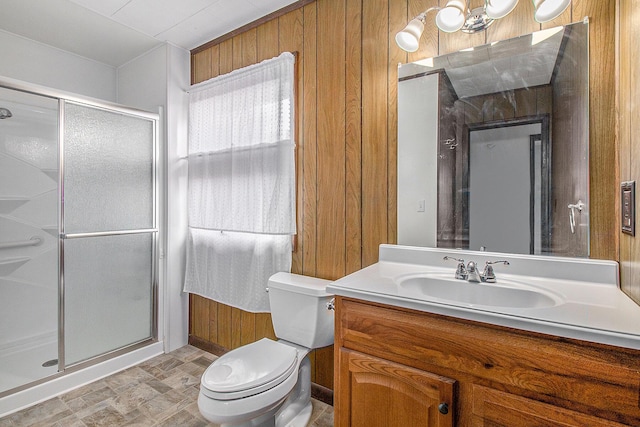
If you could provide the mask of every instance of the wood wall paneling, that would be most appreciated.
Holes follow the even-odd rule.
[[[346,61],[345,34],[345,0],[317,1],[317,10],[318,30],[316,34],[317,52],[317,142],[317,188],[318,206],[317,217],[318,231],[317,235],[316,272],[320,277],[336,278],[345,274],[345,232],[345,109],[345,65]]]
[[[640,125],[637,118],[640,113],[640,105],[637,100],[640,95],[640,86],[637,82],[637,76],[640,71],[640,54],[636,48],[637,42],[640,38],[640,31],[637,27],[637,23],[640,18],[640,2],[633,0],[618,0],[619,8],[618,12],[619,22],[619,83],[618,91],[619,129],[619,149],[620,181],[635,181],[640,186],[640,145],[635,141],[640,133]],[[623,291],[640,304],[640,243],[638,239],[640,231],[634,237],[620,233],[620,251],[621,285]],[[640,197],[636,195],[636,211],[638,211]]]
[[[218,65],[219,67],[219,75],[225,74],[233,70],[233,39],[230,39],[220,44]]]
[[[296,251],[293,255],[293,272],[334,280],[377,261],[378,244],[394,243],[396,237],[395,192],[396,180],[397,88],[395,83],[398,63],[417,60],[492,41],[502,37],[521,35],[538,26],[533,19],[530,1],[520,1],[513,13],[495,24],[490,32],[473,35],[441,33],[432,23],[436,13],[430,13],[418,53],[407,54],[398,49],[394,42],[395,33],[420,12],[438,4],[438,0],[319,0],[300,2],[301,7],[193,51],[191,59],[193,84],[276,55],[285,50],[297,51],[298,83],[297,89],[298,115],[297,125],[298,233]],[[587,15],[591,17],[590,116],[592,257],[618,260],[618,219],[615,207],[617,196],[614,78],[614,0],[573,0],[572,5],[560,18],[542,27],[568,23]],[[269,314],[247,315],[239,310],[191,295],[190,335],[230,350],[244,342],[266,336],[274,338]],[[333,361],[330,347],[312,354],[314,382],[332,387]],[[476,114],[483,109],[466,104],[464,114]]]
[[[207,80],[212,74],[212,56],[211,58],[212,50],[206,50],[192,56],[191,61],[191,69],[192,83],[198,83],[202,81]]]
[[[363,265],[370,265],[376,262],[378,257],[378,244],[387,240],[388,203],[387,192],[388,173],[387,166],[387,149],[388,79],[388,49],[378,48],[389,44],[388,18],[388,0],[369,0],[363,2],[362,23],[362,48],[367,54],[362,56],[362,221],[365,226],[362,230],[362,257]]]
[[[346,237],[345,260],[345,269],[346,273],[354,272],[362,268],[362,200],[362,101],[362,45],[359,40],[362,33],[362,16],[363,0],[347,0],[346,9],[346,59],[346,111],[345,120],[346,124],[345,157],[346,188],[345,199],[346,216],[345,225]]]
[[[298,231],[298,238],[302,238],[304,243],[302,248],[303,268],[302,273],[311,276],[316,276],[317,268],[317,214],[318,196],[316,184],[318,178],[317,169],[317,48],[316,44],[317,24],[317,4],[314,2],[304,7],[303,11],[304,17],[304,35],[303,52],[305,64],[302,75],[303,83],[303,97],[302,114],[304,118],[304,125],[301,132],[301,140],[297,141],[298,147],[298,156],[303,158],[302,178],[303,186],[303,204],[298,204],[298,208],[303,207],[303,229]],[[300,170],[298,170],[298,178],[300,181]]]
[[[388,36],[389,56],[387,74],[388,100],[387,117],[387,168],[388,172],[387,193],[387,242],[397,242],[397,175],[395,171],[397,167],[398,123],[397,103],[398,85],[398,63],[407,63],[407,53],[398,47],[395,41],[395,35],[406,26],[407,20],[408,6],[406,0],[389,0],[389,32]]]
[[[299,135],[304,126],[304,116],[300,113],[302,110],[301,106],[304,102],[303,82],[300,76],[304,68],[304,62],[305,56],[301,53],[303,49],[303,9],[297,9],[278,18],[278,51],[272,56],[276,56],[282,52],[288,51],[296,54],[296,81],[295,94],[296,98],[295,107],[295,135]],[[300,179],[304,170],[304,153],[298,148],[301,144],[298,143],[298,147],[296,147],[296,168],[297,200],[296,204],[297,208],[297,229],[301,229],[304,219],[304,193],[303,180]],[[292,255],[292,272],[302,273],[303,269],[302,262],[303,262],[302,251],[305,243],[302,235],[296,236],[296,246]]]

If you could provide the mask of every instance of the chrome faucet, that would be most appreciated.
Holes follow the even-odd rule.
[[[468,273],[468,278],[466,279],[470,282],[477,283],[481,282],[481,277],[479,273],[478,272],[476,264],[474,261],[469,261],[466,268]]]
[[[507,266],[510,265],[508,261],[500,260],[502,261],[486,261],[484,269],[480,276],[482,281],[488,283],[496,283],[496,278],[495,274],[493,270],[492,264],[502,264]]]
[[[465,267],[465,260],[448,256],[444,256],[444,260],[450,260],[457,261],[458,263],[455,274],[455,279],[462,280],[466,280],[472,283],[478,283],[482,282],[489,283],[496,283],[496,277],[492,265],[497,264],[509,265],[509,262],[505,260],[495,261],[486,261],[482,273],[478,272],[477,264],[473,261],[469,261]]]
[[[465,262],[463,259],[459,259],[447,256],[444,256],[443,260],[453,260],[458,262],[457,268],[455,274],[455,279],[463,280],[467,280],[468,276],[467,270],[464,263]]]

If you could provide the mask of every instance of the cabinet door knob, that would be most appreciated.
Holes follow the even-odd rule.
[[[447,403],[441,403],[438,405],[438,409],[440,413],[445,415],[448,414],[449,410],[448,405]]]

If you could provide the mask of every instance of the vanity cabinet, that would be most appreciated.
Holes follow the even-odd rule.
[[[539,334],[337,296],[336,300],[335,369],[335,423],[336,427],[357,426],[582,426],[640,426],[640,351]]]

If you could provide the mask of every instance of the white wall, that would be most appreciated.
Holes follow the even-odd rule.
[[[397,203],[398,215],[398,244],[436,247],[437,239],[437,184],[438,136],[438,73],[398,82],[398,199]],[[425,99],[432,99],[436,102],[424,102]],[[424,210],[420,211],[419,205],[424,205]]]
[[[168,74],[167,85],[167,120],[166,124],[167,146],[167,205],[166,209],[167,215],[166,225],[168,230],[166,252],[166,273],[168,303],[165,307],[168,314],[166,349],[170,351],[186,344],[188,340],[188,295],[182,292],[186,257],[187,223],[187,156],[188,98],[187,90],[190,84],[190,52],[168,44],[167,57]]]
[[[111,66],[95,61],[58,49],[0,30],[0,75],[11,78],[52,88],[113,102],[116,102],[116,69]]]
[[[159,339],[164,341],[167,353],[188,343],[188,296],[182,292],[184,272],[186,232],[187,228],[186,219],[186,180],[187,176],[186,161],[179,158],[186,156],[187,91],[189,84],[189,69],[190,57],[189,52],[177,47],[167,44],[149,52],[118,68],[118,103],[142,109],[161,113],[160,143],[161,147],[158,157],[161,172],[159,178],[164,190],[159,193],[160,213],[158,217],[160,254],[159,301]]]
[[[167,45],[162,45],[117,68],[117,103],[157,113],[160,106],[165,106],[167,98]]]

